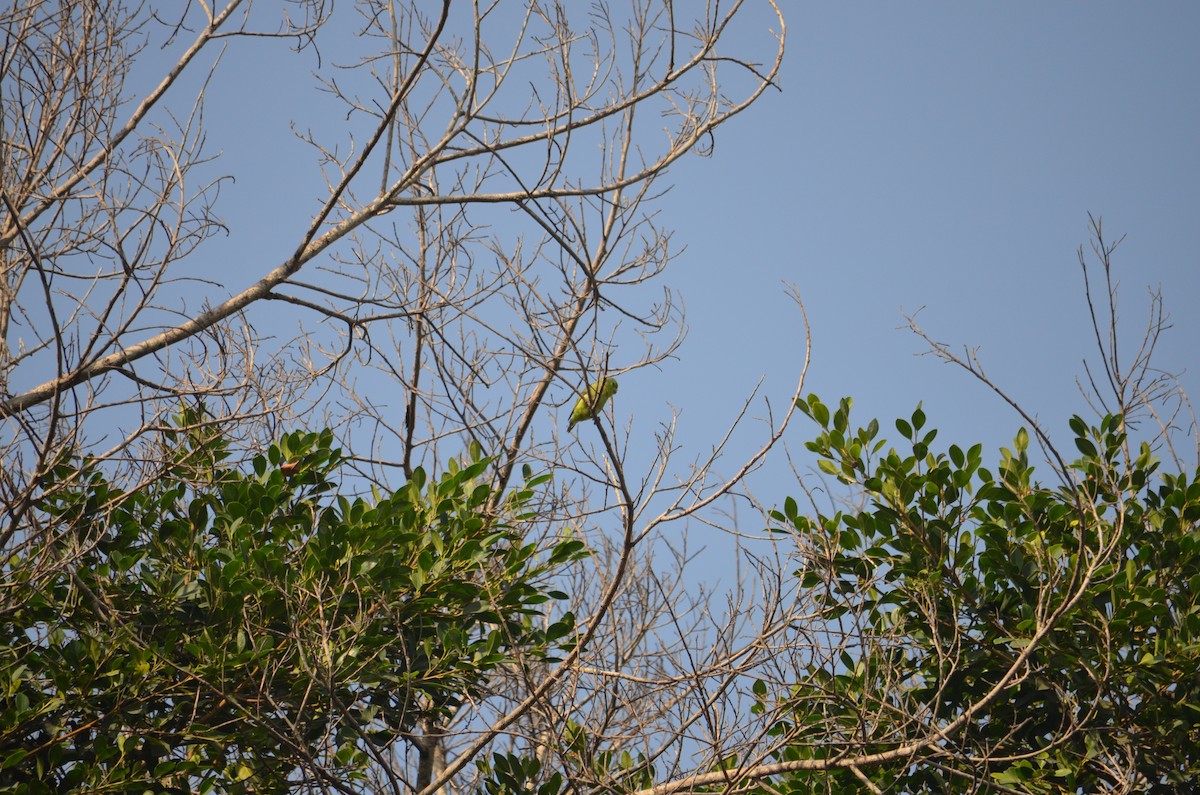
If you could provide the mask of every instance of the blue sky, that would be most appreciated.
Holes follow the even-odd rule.
[[[921,400],[945,442],[1005,444],[1021,422],[1015,414],[965,373],[918,354],[926,347],[902,326],[905,312],[918,311],[925,331],[946,343],[977,346],[992,378],[1043,420],[1072,451],[1065,419],[1087,410],[1073,382],[1093,350],[1076,250],[1090,244],[1087,213],[1102,217],[1107,237],[1127,236],[1116,256],[1127,347],[1144,331],[1148,287],[1161,287],[1174,325],[1162,342],[1158,366],[1187,372],[1184,384],[1200,395],[1195,359],[1200,323],[1192,309],[1200,295],[1200,90],[1200,6],[1189,3],[804,3],[788,4],[788,48],[780,92],[772,93],[720,131],[711,159],[690,158],[672,176],[677,189],[664,200],[664,220],[689,247],[673,276],[688,308],[689,339],[668,374],[702,393],[684,407],[685,439],[694,439],[740,405],[740,398],[764,374],[772,397],[787,394],[800,352],[799,320],[781,284],[791,282],[802,292],[812,326],[815,353],[808,386],[830,401],[852,394],[859,418],[905,416]],[[803,421],[788,432],[789,447],[798,449],[810,430]],[[637,386],[619,396],[629,402]]]
[[[1191,308],[1200,296],[1200,91],[1200,6],[1192,3],[899,3],[787,2],[788,45],[780,87],[717,131],[712,157],[688,156],[664,180],[675,187],[653,207],[683,251],[664,281],[686,304],[689,335],[675,362],[626,374],[614,406],[620,426],[633,417],[635,437],[649,435],[677,409],[687,458],[707,451],[761,378],[777,413],[791,393],[803,350],[802,323],[784,285],[795,284],[804,298],[813,331],[814,357],[806,388],[830,401],[851,394],[860,421],[879,416],[885,429],[921,401],[945,444],[982,441],[989,450],[1008,442],[1021,422],[1012,410],[963,372],[920,355],[926,346],[903,327],[905,312],[915,312],[930,335],[955,346],[977,346],[990,375],[1068,444],[1066,419],[1087,410],[1074,385],[1083,357],[1094,355],[1075,251],[1089,244],[1088,212],[1102,218],[1109,237],[1127,236],[1117,254],[1126,344],[1140,337],[1147,313],[1147,287],[1161,287],[1174,325],[1162,342],[1158,365],[1188,372],[1183,383],[1200,396],[1194,357],[1200,324]],[[344,109],[314,91],[303,70],[318,68],[311,52],[297,57],[282,45],[255,48],[252,62],[235,45],[210,87],[206,116],[223,156],[213,167],[238,179],[223,188],[221,209],[232,224],[228,242],[214,241],[198,275],[219,267],[232,293],[288,255],[322,191],[310,150],[291,131],[327,123],[335,130],[345,126]],[[782,457],[751,484],[763,500],[776,503],[797,490]],[[751,420],[735,439],[734,452],[757,448],[766,430]],[[802,418],[786,434],[790,451],[799,451],[811,428]],[[747,20],[732,35],[756,38],[765,59],[771,42]],[[271,310],[259,307],[251,320],[265,327]],[[761,399],[749,416],[764,416]]]

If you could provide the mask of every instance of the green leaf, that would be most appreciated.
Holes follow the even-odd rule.
[[[810,404],[812,410],[811,415],[816,422],[823,428],[827,428],[829,424],[830,415],[827,407],[818,401],[814,404]]]
[[[1088,429],[1087,425],[1084,420],[1077,415],[1073,415],[1069,421],[1069,426],[1076,435],[1082,437],[1087,435]]]
[[[961,448],[952,444],[948,450],[949,458],[956,468],[961,468],[965,465],[966,458]]]

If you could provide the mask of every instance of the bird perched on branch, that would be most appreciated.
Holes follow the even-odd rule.
[[[615,378],[605,377],[589,385],[576,403],[569,418],[568,431],[572,430],[574,426],[580,422],[594,418],[603,408],[605,404],[618,390],[618,384]]]

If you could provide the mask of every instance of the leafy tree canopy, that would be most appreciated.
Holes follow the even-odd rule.
[[[243,471],[226,465],[228,442],[207,429],[201,413],[185,410],[169,437],[171,465],[157,478],[130,491],[116,488],[96,461],[61,461],[33,511],[48,543],[6,561],[5,587],[21,596],[0,624],[0,768],[6,791],[37,792],[123,790],[156,784],[174,791],[282,791],[300,768],[340,772],[321,784],[343,789],[380,749],[428,721],[439,721],[481,691],[489,673],[514,660],[545,661],[570,644],[574,627],[569,611],[548,619],[545,604],[565,597],[549,585],[550,574],[583,554],[580,541],[567,539],[541,545],[524,542],[520,529],[535,493],[548,477],[531,475],[494,510],[489,487],[478,480],[491,462],[475,450],[435,479],[419,470],[394,493],[345,497],[333,481],[343,461],[329,433],[289,433]]]
[[[851,423],[849,398],[831,408],[812,395],[798,405],[821,429],[808,448],[819,456],[820,470],[855,488],[861,502],[845,510],[805,512],[792,497],[773,515],[780,532],[792,533],[808,553],[796,575],[819,609],[813,621],[836,656],[814,657],[797,682],[759,682],[759,712],[772,715],[779,746],[773,755],[789,772],[773,791],[901,792],[1010,792],[1187,791],[1200,774],[1200,475],[1163,474],[1148,445],[1134,446],[1120,415],[1107,415],[1095,426],[1076,416],[1069,421],[1080,456],[1056,471],[1053,486],[1039,481],[1029,455],[1029,434],[1023,428],[992,470],[983,465],[982,446],[951,445],[935,453],[936,434],[920,408],[895,423],[901,449],[887,445],[875,420],[859,428]]]

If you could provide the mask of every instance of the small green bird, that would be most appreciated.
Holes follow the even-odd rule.
[[[618,384],[615,378],[606,377],[589,385],[576,403],[569,418],[568,431],[572,430],[574,426],[580,422],[594,418],[603,408],[605,404],[618,390]]]

